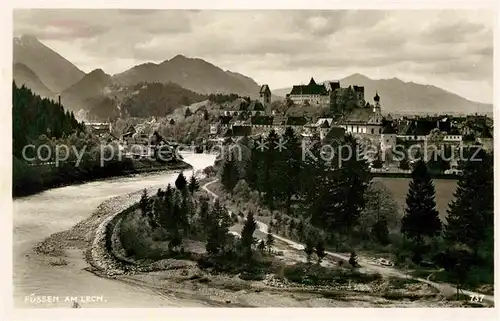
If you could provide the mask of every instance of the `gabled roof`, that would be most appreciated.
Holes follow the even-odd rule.
[[[330,82],[326,82],[325,85],[329,91],[330,90],[333,91],[340,88],[340,82],[338,81],[334,81],[336,82],[328,81]]]
[[[324,140],[326,141],[339,140],[343,140],[345,136],[345,129],[341,127],[339,127],[333,126],[329,131],[325,137]]]
[[[326,120],[324,120],[322,124],[321,123],[320,128],[330,128],[330,125],[328,121]]]
[[[286,124],[286,117],[282,115],[275,115],[273,121],[273,125],[278,126],[282,126]]]
[[[339,123],[348,124],[363,124],[367,123],[371,119],[374,114],[371,108],[354,108],[349,114],[344,116],[339,122]]]
[[[244,126],[234,125],[228,132],[230,136],[238,136],[236,137],[250,136],[252,132],[251,126]]]
[[[437,122],[434,120],[414,120],[407,126],[402,134],[405,135],[409,135],[424,136],[429,134],[433,129],[437,128]]]
[[[321,84],[317,84],[314,80],[312,77],[308,85],[297,85],[293,86],[292,91],[291,89],[290,95],[327,95],[327,90],[325,86]]]
[[[254,125],[273,125],[273,117],[271,116],[264,116],[259,115],[251,117],[251,123]]]
[[[127,136],[137,133],[137,131],[134,125],[130,124],[125,128],[125,129],[122,134],[122,136]]]
[[[268,93],[270,94],[271,92],[268,85],[266,84],[264,85],[262,85],[259,93]]]
[[[329,122],[328,123],[328,124],[332,124],[333,120],[333,118],[318,118],[315,124],[312,125],[315,126],[321,126],[324,122],[325,121]]]
[[[396,132],[392,125],[388,124],[383,128],[382,133],[383,134],[396,134]]]
[[[287,126],[304,126],[308,122],[307,118],[300,116],[291,116],[287,118],[286,123]]]

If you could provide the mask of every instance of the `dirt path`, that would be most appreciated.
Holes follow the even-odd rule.
[[[399,270],[389,267],[374,264],[365,258],[358,256],[359,263],[364,267],[361,270],[377,272],[386,277],[392,277],[407,278],[419,281],[431,285],[440,291],[444,295],[449,296],[457,293],[457,288],[451,284],[443,283],[437,283],[426,279],[413,277],[407,275]],[[289,239],[274,234],[275,239],[280,240],[292,247],[299,250],[304,249],[304,245]],[[494,303],[494,296],[466,290],[461,290],[462,294],[474,296],[482,296],[484,301]],[[219,180],[215,179],[209,182],[208,182],[202,186],[203,190],[204,190],[215,199],[219,197],[207,187]],[[342,254],[326,251],[326,254],[335,258],[348,261],[349,257]],[[257,226],[258,230],[264,233],[267,233],[269,227],[264,223],[257,220]]]

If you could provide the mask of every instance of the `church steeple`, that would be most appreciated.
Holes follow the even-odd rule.
[[[314,85],[316,85],[316,83],[313,77],[311,77],[311,79],[309,83],[309,86]]]
[[[375,97],[374,95],[375,106],[373,108],[373,112],[376,113],[380,113],[380,108],[381,110],[380,103],[380,96],[379,96],[377,91]]]

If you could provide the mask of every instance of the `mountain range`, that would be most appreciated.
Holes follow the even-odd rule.
[[[218,67],[201,59],[195,58],[188,58],[182,55],[178,55],[169,60],[166,60],[159,64],[149,63],[138,65],[122,73],[117,74],[112,77],[114,83],[122,85],[132,85],[141,82],[157,82],[166,83],[171,82],[176,83],[184,88],[204,94],[217,93],[237,93],[241,95],[257,97],[260,87],[253,79],[230,71],[225,71]]]
[[[243,96],[257,97],[260,87],[252,78],[238,73],[222,69],[201,59],[179,55],[159,63],[146,63],[135,66],[119,74],[109,75],[99,68],[87,74],[33,36],[23,36],[13,40],[14,47],[13,54],[13,77],[16,83],[24,84],[43,97],[54,97],[60,93],[63,104],[67,109],[75,111],[79,109],[93,110],[119,103],[133,94],[137,84],[156,82],[165,84],[174,83],[193,92],[202,94],[217,93],[236,93]],[[365,99],[370,102],[377,91],[381,97],[382,110],[387,113],[403,114],[436,113],[492,113],[492,105],[474,102],[434,86],[417,84],[412,82],[404,82],[396,78],[375,80],[360,74],[354,74],[340,80],[341,86],[360,85],[365,87]],[[274,98],[283,97],[289,92],[290,88],[274,90],[271,88]],[[161,90],[180,90],[174,86],[167,86]]]
[[[46,87],[51,91],[55,93],[59,93],[69,86],[82,79],[85,73],[78,68],[72,63],[51,49],[40,42],[36,37],[25,35],[18,38],[14,38],[13,43],[13,63],[21,63],[25,65],[35,73]]]
[[[21,63],[14,63],[13,68],[13,77],[15,82],[20,86],[24,85],[39,95],[44,98],[55,98],[55,94],[49,90],[36,74],[27,66]]]
[[[375,80],[361,74],[357,73],[338,80],[334,80],[340,82],[341,87],[353,86],[355,85],[364,86],[366,101],[373,103],[373,98],[377,92],[381,98],[380,102],[381,104],[383,113],[402,114],[429,114],[440,113],[463,114],[470,114],[474,113],[491,115],[494,107],[490,104],[475,102],[464,98],[458,95],[432,85],[419,84],[412,82],[405,82],[397,78]],[[284,97],[291,91],[291,88],[276,89],[273,94]]]

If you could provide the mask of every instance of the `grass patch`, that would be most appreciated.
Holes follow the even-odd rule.
[[[249,279],[260,279],[260,277],[268,272],[272,271],[273,260],[271,258],[263,256],[258,253],[254,253],[252,257],[249,261],[244,259],[240,254],[235,251],[225,253],[221,253],[217,255],[207,255],[201,256],[198,260],[198,266],[202,269],[209,270],[216,273],[226,273],[235,275],[240,273],[243,275],[242,279],[246,278]]]
[[[412,279],[408,279],[391,277],[390,279],[389,277],[389,283],[392,287],[397,288],[404,288],[407,286],[405,285],[411,284],[420,283],[419,281]]]
[[[281,272],[285,278],[292,282],[308,285],[322,285],[345,284],[350,283],[348,282],[369,283],[382,278],[380,274],[363,274],[356,270],[340,268],[327,268],[316,264],[298,263],[292,266],[287,266],[283,268]]]

